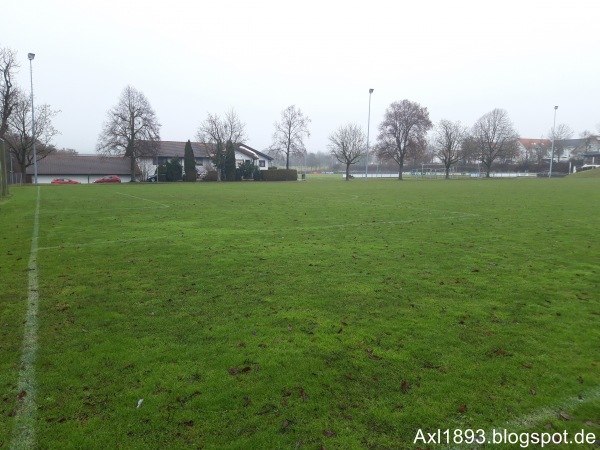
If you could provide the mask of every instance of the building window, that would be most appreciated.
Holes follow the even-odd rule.
[[[259,167],[265,167],[265,160],[259,160]]]

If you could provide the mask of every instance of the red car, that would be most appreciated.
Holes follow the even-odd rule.
[[[53,180],[52,180],[51,184],[80,184],[80,182],[78,181],[66,178],[58,178]]]
[[[121,183],[121,179],[118,176],[112,175],[108,176],[106,176],[101,178],[94,181],[94,183]]]

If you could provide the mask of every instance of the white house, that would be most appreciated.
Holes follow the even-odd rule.
[[[538,163],[540,163],[550,156],[551,144],[551,140],[545,139],[534,139],[520,138],[516,140],[519,151],[518,159],[525,161],[532,161]]]
[[[148,172],[155,173],[157,164],[162,165],[174,158],[179,159],[183,167],[184,163],[184,158],[186,142],[182,141],[160,141],[156,152],[156,156],[147,158],[140,163],[141,167],[151,163],[151,168]],[[267,170],[272,162],[273,158],[245,144],[236,144],[235,148],[236,162],[238,166],[242,164],[246,161],[250,161],[262,170]],[[215,144],[195,142],[191,142],[192,149],[195,157],[197,170],[199,173],[206,172],[211,166],[211,154],[214,152]]]
[[[554,161],[567,161],[573,158],[580,158],[595,152],[600,152],[600,136],[590,136],[585,138],[558,140],[554,141]],[[539,163],[550,160],[552,151],[552,141],[548,139],[529,139],[521,138],[517,140],[520,152],[520,160],[533,160]]]
[[[585,158],[586,155],[600,152],[600,136],[593,136],[593,135],[585,138],[561,140],[555,142],[555,156],[564,160],[567,160],[574,157]]]

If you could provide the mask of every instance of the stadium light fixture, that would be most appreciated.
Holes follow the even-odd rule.
[[[552,131],[552,141],[551,158],[549,172],[549,178],[553,177],[552,176],[552,171],[554,155],[555,137],[555,132],[556,112],[559,106],[554,106],[554,119]]]
[[[35,57],[35,53],[28,53],[28,58],[30,62],[30,70],[31,92],[31,98],[32,120],[32,131],[33,151],[34,173],[34,184],[38,184],[37,158],[36,151],[36,131],[35,127],[34,104],[33,84],[32,73],[32,61]]]
[[[371,99],[371,95],[375,89],[371,88],[369,90],[369,110],[368,117],[367,138],[366,154],[365,165],[365,180],[369,179],[368,178],[368,174],[369,152],[369,145],[370,119]]]

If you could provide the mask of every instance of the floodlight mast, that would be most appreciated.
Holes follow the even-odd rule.
[[[549,172],[549,178],[553,177],[552,176],[552,171],[554,155],[555,136],[555,132],[556,112],[559,106],[554,106],[554,119],[552,131],[552,143],[551,158]]]
[[[31,98],[32,120],[32,131],[33,151],[34,173],[34,184],[38,184],[37,158],[36,151],[36,131],[35,126],[34,103],[33,85],[32,72],[32,61],[35,57],[35,53],[28,53],[28,58],[30,62],[30,71],[31,93]]]
[[[375,89],[371,88],[369,90],[369,107],[368,120],[367,141],[366,152],[365,173],[365,182],[368,178],[368,174],[369,152],[369,142],[370,120],[371,99],[371,95]]]

